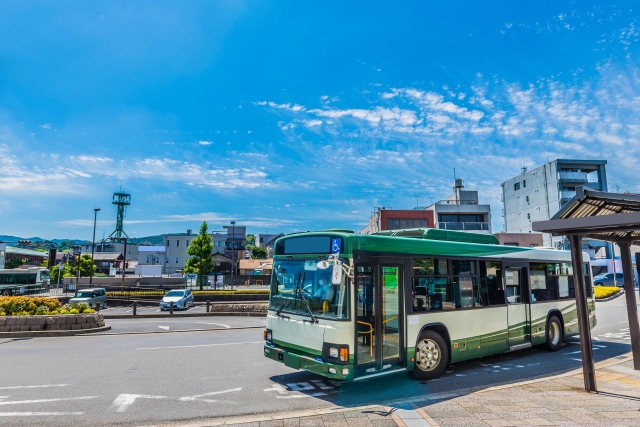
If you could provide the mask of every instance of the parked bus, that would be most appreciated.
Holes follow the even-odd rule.
[[[448,364],[544,344],[550,351],[558,351],[565,337],[578,334],[577,317],[570,252],[499,245],[495,236],[434,229],[414,229],[385,231],[370,235],[357,235],[349,230],[330,230],[323,232],[302,233],[281,237],[275,245],[264,351],[265,356],[293,368],[306,370],[337,380],[357,380],[408,370],[421,379],[433,379],[442,374]],[[587,284],[587,295],[591,328],[596,324],[595,304],[590,276],[590,266],[587,260],[583,266]]]
[[[38,293],[44,290],[49,279],[49,270],[43,267],[31,267],[27,269],[0,269],[0,295],[5,296],[29,294]]]

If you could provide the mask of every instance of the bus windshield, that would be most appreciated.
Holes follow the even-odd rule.
[[[317,264],[321,259],[309,259],[305,260],[275,260],[271,281],[269,308],[284,312],[308,316],[310,310],[314,317],[326,317],[340,320],[349,318],[349,309],[348,290],[345,273],[340,285],[331,285],[331,268],[325,269],[318,269]]]

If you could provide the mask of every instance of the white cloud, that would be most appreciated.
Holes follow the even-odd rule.
[[[49,129],[51,128],[51,124],[48,124],[46,123],[39,126],[44,129]]]
[[[214,142],[213,141],[201,140],[197,142],[199,143],[197,144],[204,146],[208,146],[214,144]]]

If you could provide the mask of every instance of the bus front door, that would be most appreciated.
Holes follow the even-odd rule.
[[[401,361],[401,327],[402,323],[400,307],[403,278],[403,270],[402,265],[370,264],[356,266],[357,305],[356,324],[355,351],[357,373],[362,376],[370,375],[388,370],[394,367],[398,368]]]
[[[515,350],[531,346],[531,332],[530,319],[528,307],[525,301],[525,275],[526,270],[523,268],[505,268],[505,275],[506,292],[508,311],[508,337],[510,350]]]

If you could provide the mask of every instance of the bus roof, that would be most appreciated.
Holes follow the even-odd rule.
[[[274,249],[274,258],[289,257],[307,257],[311,255],[329,255],[333,252],[330,246],[337,238],[340,242],[340,255],[350,257],[354,252],[407,255],[471,257],[489,257],[570,262],[570,252],[546,249],[499,245],[495,236],[476,233],[431,229],[406,229],[402,230],[385,231],[370,235],[357,234],[335,230],[328,230],[317,232],[306,232],[287,235],[277,240]],[[296,242],[286,243],[296,238]]]

